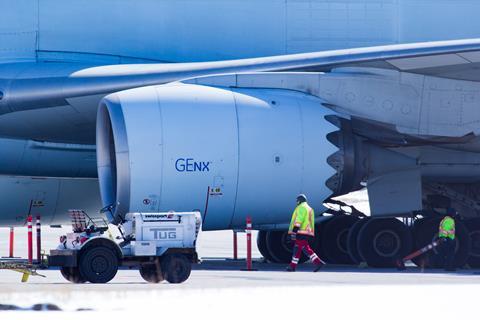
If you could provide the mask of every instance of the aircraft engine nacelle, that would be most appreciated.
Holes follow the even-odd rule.
[[[326,183],[330,179],[348,179],[328,164],[327,159],[339,149],[325,137],[339,129],[324,118],[333,113],[321,105],[321,100],[303,93],[279,89],[256,89],[222,88],[177,83],[168,85],[146,87],[114,93],[103,99],[100,105],[97,121],[97,160],[101,194],[104,205],[117,203],[114,216],[117,221],[127,212],[191,211],[200,210],[204,216],[204,230],[243,228],[247,214],[251,216],[255,224],[262,225],[288,223],[295,204],[295,196],[301,192],[307,194],[310,204],[319,212],[323,211],[323,201],[333,193]]]

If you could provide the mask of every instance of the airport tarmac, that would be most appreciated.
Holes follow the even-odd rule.
[[[475,314],[476,299],[480,285],[480,276],[471,270],[463,270],[456,273],[444,273],[440,271],[424,271],[411,267],[405,273],[390,269],[380,270],[334,266],[329,266],[317,273],[310,272],[313,267],[309,264],[301,265],[296,273],[284,272],[284,265],[261,263],[258,251],[254,249],[255,267],[259,271],[240,271],[245,265],[245,261],[232,261],[232,231],[202,232],[199,247],[203,260],[202,264],[195,266],[190,278],[184,284],[174,285],[165,283],[149,284],[143,281],[137,270],[121,270],[110,284],[71,284],[64,280],[58,270],[39,271],[47,278],[31,277],[28,283],[20,283],[21,274],[10,271],[0,270],[0,304],[12,304],[26,308],[37,303],[52,303],[64,310],[62,316],[48,312],[48,319],[68,319],[85,318],[85,312],[75,311],[79,309],[92,310],[99,314],[116,315],[116,318],[129,318],[143,314],[147,315],[192,317],[213,319],[220,318],[239,319],[264,317],[281,319],[299,316],[303,313],[297,304],[309,306],[319,316],[354,316],[358,318],[362,314],[371,319],[380,318],[405,319],[402,309],[415,310],[415,316],[429,318],[438,313],[443,299],[448,298],[448,304],[461,303],[462,309],[455,308],[454,316]],[[57,237],[63,230],[55,229],[46,236],[45,244],[55,245]],[[239,257],[245,257],[245,234],[239,234]],[[31,312],[4,312],[22,318]],[[19,241],[25,234],[18,232]],[[0,229],[0,235],[4,235],[6,229]],[[449,314],[442,311],[441,315],[445,317]]]
[[[163,315],[215,319],[231,313],[230,319],[243,319],[247,313],[253,318],[262,315],[272,319],[285,318],[289,312],[297,313],[298,307],[291,309],[295,302],[313,307],[318,314],[336,316],[340,313],[346,316],[356,316],[370,306],[369,319],[386,316],[390,319],[405,319],[400,310],[402,306],[415,310],[417,315],[424,313],[425,318],[429,318],[438,311],[439,303],[448,296],[448,304],[461,303],[462,309],[454,314],[472,315],[475,310],[477,295],[480,288],[480,276],[468,271],[451,274],[440,272],[421,272],[414,268],[402,273],[391,270],[372,270],[329,266],[317,273],[310,272],[312,265],[303,265],[297,273],[287,273],[282,270],[284,266],[259,263],[253,264],[259,271],[239,271],[245,261],[234,262],[214,259],[205,261],[195,268],[187,282],[177,285],[166,284],[148,284],[143,281],[136,270],[121,270],[110,284],[87,284],[77,285],[66,282],[57,270],[42,271],[47,278],[34,277],[27,283],[20,283],[20,274],[4,271],[0,272],[0,300],[2,304],[14,304],[25,308],[37,303],[53,303],[73,316],[80,317],[84,314],[74,311],[80,309],[93,310],[100,313],[116,314],[120,317],[155,312]]]

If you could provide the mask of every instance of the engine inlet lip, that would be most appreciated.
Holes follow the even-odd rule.
[[[118,97],[114,95],[109,95],[101,101],[97,121],[97,161],[98,175],[102,197],[103,206],[114,205],[113,220],[111,223],[119,223],[123,219],[123,215],[127,212],[130,205],[129,201],[130,197],[130,176],[128,168],[129,160],[129,152],[123,111]],[[101,126],[106,121],[108,122],[108,126]],[[110,139],[113,138],[113,144],[110,146]],[[113,137],[109,135],[111,129]],[[110,149],[113,145],[113,150]],[[112,179],[112,181],[107,180]]]

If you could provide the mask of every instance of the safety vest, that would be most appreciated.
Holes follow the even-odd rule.
[[[439,227],[439,237],[442,238],[446,238],[455,239],[455,223],[454,219],[448,216],[445,216],[441,221]]]
[[[295,208],[292,217],[289,229],[289,234],[293,233],[293,227],[299,227],[298,234],[303,234],[307,235],[314,236],[314,211],[305,201]]]

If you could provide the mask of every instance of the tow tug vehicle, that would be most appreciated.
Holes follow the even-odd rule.
[[[196,242],[202,221],[199,211],[189,212],[128,213],[122,218],[117,226],[121,236],[114,238],[109,231],[109,224],[104,219],[92,219],[83,210],[70,210],[73,232],[60,237],[60,244],[55,250],[51,250],[48,259],[49,267],[58,266],[64,278],[73,283],[107,283],[114,278],[120,266],[138,267],[141,275],[144,280],[151,283],[157,283],[165,280],[170,283],[180,283],[185,281],[190,277],[192,263],[197,263]],[[105,207],[100,211],[108,217],[112,217],[113,205]]]

